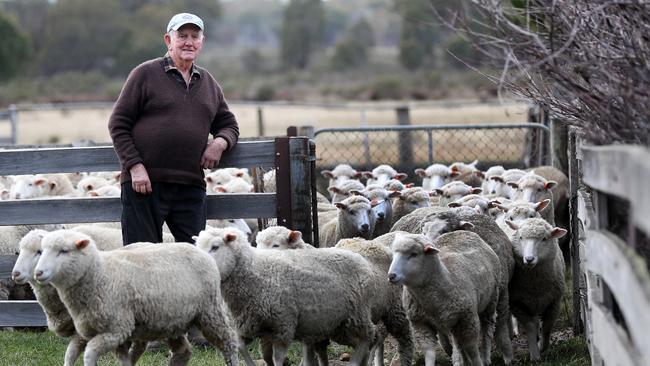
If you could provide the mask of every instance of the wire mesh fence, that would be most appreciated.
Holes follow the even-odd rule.
[[[507,168],[524,168],[544,164],[549,161],[549,129],[544,125],[533,123],[516,124],[444,125],[371,127],[355,128],[339,128],[317,129],[314,134],[317,148],[317,170],[331,169],[338,164],[346,163],[358,170],[370,170],[381,164],[389,164],[399,171],[412,175],[415,168],[424,168],[434,163],[450,164],[457,161],[468,162],[479,160],[478,169],[485,169],[493,165],[502,165]]]

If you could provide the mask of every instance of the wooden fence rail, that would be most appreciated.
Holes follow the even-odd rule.
[[[583,319],[593,365],[650,365],[650,338],[646,335],[650,326],[650,274],[647,259],[637,249],[637,235],[650,236],[650,193],[647,188],[650,177],[650,151],[640,147],[618,145],[612,146],[580,146],[579,139],[573,130],[569,140],[569,150],[578,145],[571,168],[581,167],[581,185],[576,191],[572,191],[572,215],[577,221],[571,226],[578,231],[574,235],[577,242],[574,251],[574,271],[579,273],[578,280],[574,279],[574,296],[579,295],[578,305]],[[628,207],[626,217],[621,217],[620,207]],[[614,215],[610,202],[616,202],[617,208]],[[621,222],[628,223],[621,231]],[[640,245],[647,245],[647,240]]]
[[[311,204],[315,198],[315,189],[312,183],[313,165],[315,158],[315,148],[313,142],[304,137],[283,137],[270,141],[240,142],[229,152],[222,157],[219,167],[257,167],[276,170],[277,193],[261,193],[208,195],[207,206],[207,217],[211,219],[224,218],[277,218],[279,224],[302,232],[304,241],[317,245],[318,232],[314,230],[313,220],[315,207]],[[44,199],[0,201],[0,225],[55,224],[121,221],[121,204],[119,198],[66,198],[62,199]],[[47,148],[0,150],[0,175],[110,171],[119,170],[119,162],[112,147],[83,147],[79,148]],[[0,326],[46,326],[45,317],[35,301],[0,301]],[[15,255],[0,255],[0,280],[9,278],[16,259]]]

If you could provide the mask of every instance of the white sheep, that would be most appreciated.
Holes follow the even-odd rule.
[[[446,184],[440,188],[434,190],[435,194],[440,197],[438,204],[440,206],[446,206],[450,203],[470,194],[478,194],[483,191],[479,188],[472,187],[460,181],[453,181]]]
[[[49,196],[71,196],[73,197],[78,195],[73,185],[67,175],[62,173],[60,174],[39,174],[35,176],[38,178],[43,178],[47,180],[46,184],[42,187],[44,195]]]
[[[33,175],[20,175],[12,177],[13,183],[9,190],[9,199],[31,199],[46,196],[47,179]]]
[[[489,215],[489,210],[498,206],[491,200],[483,196],[475,194],[469,194],[451,202],[447,206],[451,208],[460,207],[464,206],[474,208],[478,206],[479,210],[478,214],[479,213]]]
[[[91,238],[84,234],[67,230],[60,230],[47,234],[42,241],[42,254],[35,269],[35,280],[44,285],[49,284],[54,286],[73,319],[77,332],[88,341],[84,354],[84,365],[96,365],[99,355],[117,347],[130,338],[135,341],[147,341],[165,338],[179,339],[193,325],[198,326],[206,338],[221,350],[227,365],[234,366],[238,364],[236,352],[237,342],[236,335],[231,326],[228,311],[221,297],[219,271],[210,257],[193,245],[186,243],[171,243],[164,245],[144,245],[125,250],[100,252]],[[181,348],[189,347],[185,344]]]
[[[331,201],[333,204],[342,201],[351,196],[351,191],[362,191],[365,187],[362,183],[357,180],[348,180],[341,183],[337,186],[333,186],[327,187],[332,199]]]
[[[431,194],[420,187],[414,187],[412,188],[406,188],[397,194],[392,204],[393,216],[391,227],[400,219],[403,217],[419,208],[430,206],[429,199]]]
[[[546,199],[537,203],[532,203],[524,201],[516,201],[504,204],[498,204],[501,210],[505,213],[496,220],[496,221],[500,228],[511,238],[514,231],[506,223],[506,221],[511,221],[515,223],[518,223],[526,219],[533,218],[542,218],[540,212],[543,212],[548,206],[550,202],[550,199]]]
[[[491,341],[499,293],[500,264],[497,255],[477,234],[465,231],[456,231],[439,236],[433,241],[420,234],[409,234],[397,235],[392,245],[393,258],[388,274],[391,283],[404,285],[403,300],[413,327],[429,341],[423,343],[425,354],[425,365],[430,366],[435,365],[435,335],[437,331],[452,340],[454,364],[481,365],[490,363]]]
[[[244,219],[209,219],[206,223],[206,228],[223,228],[232,227],[236,228],[246,234],[249,242],[253,242],[255,237],[251,228]]]
[[[524,175],[516,182],[509,182],[508,185],[515,190],[514,199],[532,203],[536,203],[549,198],[551,206],[541,212],[542,217],[551,225],[555,225],[555,212],[553,203],[554,197],[552,190],[557,184],[555,181],[548,181],[544,178],[534,173],[534,171],[530,171]]]
[[[205,173],[206,189],[207,192],[215,192],[214,187],[217,186],[225,186],[229,182],[235,178],[239,178],[243,179],[246,183],[252,184],[252,179],[248,173],[248,169],[244,168],[224,168],[220,169],[217,169],[206,174]]]
[[[94,176],[102,178],[106,180],[111,184],[120,183],[121,173],[120,171],[102,171],[100,172],[92,172],[88,173],[88,176]]]
[[[478,163],[478,160],[475,160],[471,163],[467,164],[462,162],[458,162],[452,163],[448,168],[452,171],[451,176],[453,181],[459,181],[464,183],[472,187],[481,188],[483,181],[483,173],[475,167]]]
[[[271,226],[261,231],[257,234],[256,241],[258,249],[277,249],[281,250],[296,249],[315,249],[312,245],[305,243],[302,239],[302,233],[299,231],[294,231],[282,226]]]
[[[530,357],[532,361],[540,360],[540,349],[543,353],[549,346],[551,331],[559,313],[564,291],[564,261],[558,246],[558,239],[564,236],[567,231],[561,228],[552,226],[541,218],[525,219],[518,224],[511,221],[505,221],[515,232],[512,237],[515,260],[515,271],[510,284],[510,305],[512,313],[525,330],[527,337]],[[538,346],[540,320],[542,330],[541,341]]]
[[[335,204],[338,209],[337,217],[332,219],[319,230],[319,242],[321,247],[333,247],[339,240],[344,238],[359,237],[370,239],[374,230],[375,221],[372,211],[372,205],[370,201],[364,197],[360,196],[352,196],[344,200]]]
[[[399,180],[395,179],[391,179],[383,185],[384,188],[390,191],[401,191],[405,189],[406,188],[410,188],[414,187],[414,184],[412,183],[405,184]]]
[[[240,337],[240,350],[248,366],[255,365],[244,345],[256,337],[263,336],[271,339],[273,351],[273,365],[279,366],[283,364],[288,347],[294,339],[309,344],[330,338],[339,343],[355,347],[350,364],[360,365],[368,354],[369,348],[375,338],[376,330],[372,320],[370,307],[367,303],[372,295],[369,285],[372,269],[367,261],[357,254],[342,249],[330,248],[315,250],[258,250],[250,246],[237,229],[212,229],[203,231],[195,238],[198,248],[210,253],[220,269],[223,295],[232,310]],[[306,357],[304,361],[306,366],[311,364],[312,357]]]
[[[5,200],[9,199],[10,195],[10,190],[6,188],[6,187],[4,184],[0,183],[0,200]]]
[[[356,170],[347,164],[339,164],[332,170],[325,170],[321,171],[321,175],[326,178],[329,179],[328,186],[337,186],[342,183],[348,180],[357,180],[362,177],[362,173]]]
[[[88,196],[90,191],[96,190],[104,186],[111,185],[110,181],[102,177],[90,175],[80,180],[77,186],[77,191],[80,196]]]
[[[482,172],[483,179],[483,183],[481,187],[482,189],[482,193],[486,195],[489,194],[496,194],[496,190],[498,185],[498,181],[493,178],[500,177],[505,171],[504,167],[499,165],[500,166],[493,166],[489,168],[484,172]]]
[[[108,185],[100,187],[94,190],[88,191],[87,195],[91,197],[120,197],[121,193],[121,188],[117,186],[112,184],[113,185]]]
[[[366,185],[376,184],[383,185],[392,179],[396,179],[402,181],[408,177],[408,175],[404,173],[398,173],[395,169],[388,165],[382,164],[373,169],[371,172],[363,172],[363,177],[367,178]]]
[[[504,172],[499,176],[495,176],[491,179],[498,183],[495,189],[497,196],[505,197],[509,199],[514,199],[516,190],[510,187],[507,183],[513,182],[517,182],[526,172],[522,170],[518,169],[509,169]]]
[[[244,179],[240,177],[235,177],[223,185],[214,185],[212,193],[248,193],[254,191],[254,185],[248,182]]]
[[[378,185],[371,185],[366,187],[363,191],[352,191],[353,194],[359,194],[370,200],[373,205],[372,209],[373,211],[375,223],[374,230],[372,236],[373,238],[384,234],[390,231],[393,222],[392,220],[393,212],[391,198],[399,196],[399,193],[389,191]]]
[[[451,181],[452,170],[445,165],[441,164],[433,164],[428,167],[424,169],[419,168],[415,170],[415,174],[423,178],[422,185],[421,185],[424,190],[431,191],[437,188],[440,188]]]

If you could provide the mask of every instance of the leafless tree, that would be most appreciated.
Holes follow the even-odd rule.
[[[486,75],[499,85],[500,91],[507,90],[530,99],[547,109],[559,120],[582,127],[591,141],[600,144],[616,142],[650,145],[650,0],[467,0],[465,10],[438,17],[445,23],[471,40],[473,45],[499,65],[500,75]],[[435,0],[431,0],[435,9]]]

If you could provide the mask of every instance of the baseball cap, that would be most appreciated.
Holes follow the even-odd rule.
[[[202,30],[204,30],[204,24],[201,18],[193,14],[189,13],[178,13],[172,17],[167,27],[167,33],[171,30],[178,30],[182,26],[186,24],[193,24],[197,26]]]

